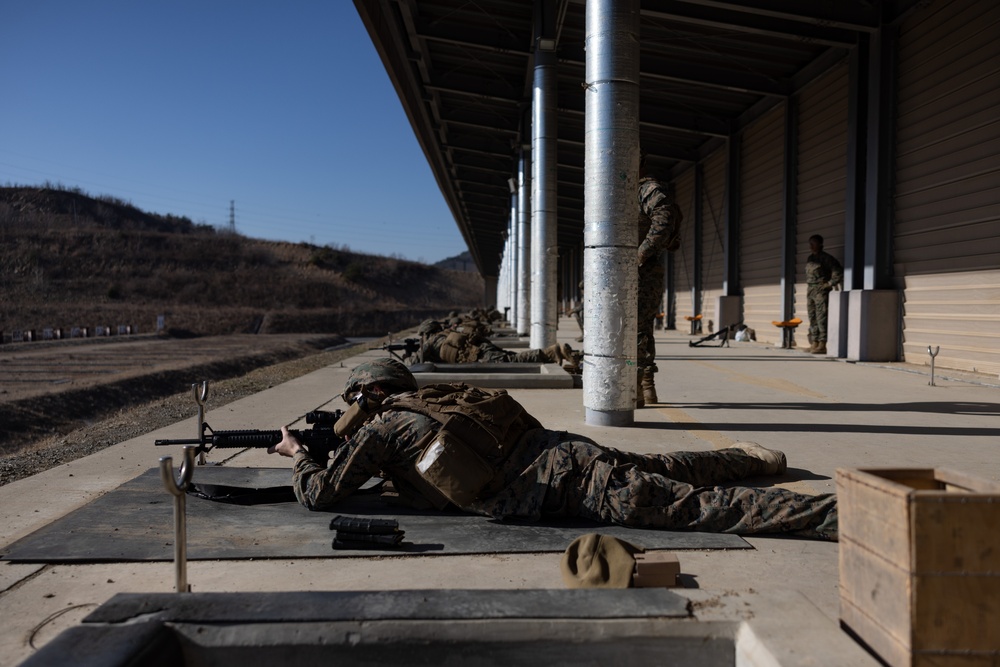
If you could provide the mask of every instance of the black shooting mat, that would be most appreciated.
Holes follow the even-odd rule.
[[[436,555],[561,552],[580,535],[594,532],[614,536],[647,549],[666,550],[752,549],[739,535],[635,529],[568,520],[548,524],[501,522],[486,517],[455,512],[419,511],[387,504],[377,493],[355,495],[330,512],[311,512],[295,502],[237,505],[186,495],[187,551],[188,560],[268,558],[349,557],[368,555]],[[154,468],[7,547],[1,558],[10,562],[41,563],[157,561],[173,561],[174,525],[174,498],[164,488],[158,468]],[[335,532],[329,529],[330,520],[339,515],[366,518],[395,519],[404,533],[403,544],[395,548],[332,549]],[[205,467],[195,469],[192,482],[201,485],[221,485],[262,489],[289,485],[290,469]]]

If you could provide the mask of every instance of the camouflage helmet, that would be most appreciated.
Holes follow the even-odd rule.
[[[352,371],[345,386],[344,393],[345,400],[349,396],[364,387],[376,384],[393,389],[394,393],[417,390],[417,382],[407,367],[398,360],[390,358],[384,358],[360,364]]]
[[[443,331],[443,326],[439,321],[432,319],[426,319],[418,327],[417,333],[421,335],[428,335]]]

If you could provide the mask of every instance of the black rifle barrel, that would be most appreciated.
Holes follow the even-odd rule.
[[[281,430],[239,430],[237,431],[217,431],[211,434],[207,434],[203,439],[157,439],[154,444],[158,446],[169,445],[209,445],[220,448],[239,448],[268,447],[278,444],[282,438]],[[302,441],[303,437],[301,432],[293,430],[289,433]]]

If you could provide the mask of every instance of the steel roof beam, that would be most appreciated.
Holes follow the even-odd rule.
[[[874,2],[850,2],[843,0],[832,2],[804,2],[800,0],[743,0],[736,2],[721,0],[680,0],[681,3],[720,10],[733,15],[752,15],[859,32],[874,32],[878,29],[879,19]],[[648,0],[643,1],[644,6],[658,6],[663,3]]]
[[[680,0],[663,0],[662,2],[650,3],[640,11],[643,18],[666,20],[749,34],[753,34],[800,42],[844,48],[852,47],[856,42],[857,28],[833,27],[826,24],[803,21],[785,16],[775,17],[744,11],[721,12],[713,7],[703,3]],[[651,3],[654,8],[648,8]]]

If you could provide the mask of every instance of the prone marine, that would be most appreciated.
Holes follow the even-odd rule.
[[[335,427],[346,440],[323,465],[284,427],[282,441],[267,451],[293,458],[293,490],[300,503],[312,510],[332,509],[373,477],[381,476],[415,506],[443,509],[451,505],[463,511],[501,519],[532,520],[561,517],[581,517],[603,523],[635,527],[742,534],[784,533],[811,538],[837,540],[837,502],[834,494],[805,495],[785,489],[719,485],[753,476],[782,474],[786,468],[785,454],[753,443],[737,443],[729,448],[711,451],[640,455],[604,446],[584,436],[547,429],[505,391],[444,384],[419,388],[408,367],[393,358],[362,363],[350,373],[342,396],[349,407]]]

